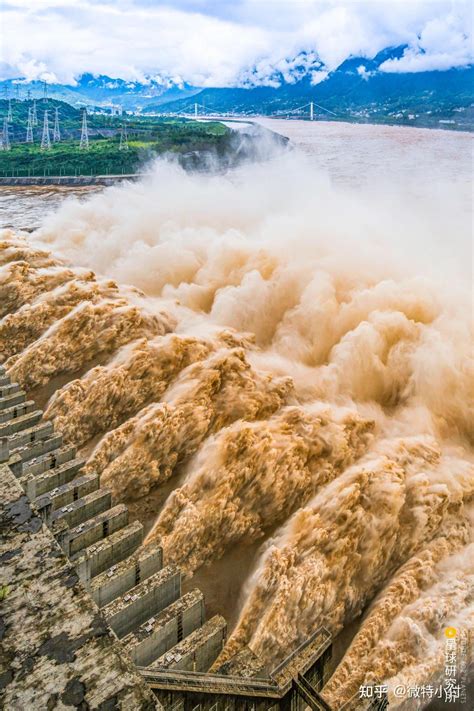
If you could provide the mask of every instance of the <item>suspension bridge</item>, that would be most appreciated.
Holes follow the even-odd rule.
[[[164,112],[157,115],[164,116],[170,116],[187,118],[213,120],[211,119],[221,120],[223,119],[236,121],[249,120],[257,115],[234,111],[220,112],[215,110],[197,102],[192,102],[184,107],[183,110],[174,112]],[[276,111],[267,116],[270,118],[298,118],[314,120],[320,117],[317,115],[330,115],[339,119],[340,115],[320,105],[313,101],[309,101],[303,105],[293,108]]]

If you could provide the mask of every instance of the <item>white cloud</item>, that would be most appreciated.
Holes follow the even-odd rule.
[[[359,76],[363,79],[367,81],[374,73],[373,71],[368,71],[365,65],[362,64],[357,67],[357,72]]]
[[[294,83],[313,72],[320,70],[322,64],[317,53],[313,51],[301,51],[292,57],[280,57],[276,56],[259,59],[252,65],[251,69],[246,68],[239,75],[237,80],[240,85],[247,86],[256,86],[260,85],[273,86],[279,86],[283,81],[286,83]]]
[[[419,39],[406,49],[401,59],[388,60],[381,65],[380,70],[387,72],[415,72],[433,70],[444,70],[454,67],[460,67],[465,66],[472,61],[473,50],[472,45],[472,36],[466,30],[463,15],[453,13],[443,17],[436,17],[427,23],[420,34]]]
[[[85,72],[142,81],[149,76],[158,76],[164,81],[186,82],[199,86],[245,85],[249,83],[273,85],[281,80],[294,81],[306,71],[315,83],[349,56],[371,57],[385,47],[407,43],[409,47],[402,59],[384,64],[383,71],[420,71],[426,68],[447,68],[472,62],[470,3],[463,0],[325,0],[50,0],[8,0],[3,4],[0,43],[0,67],[4,78],[22,75],[28,78],[74,83],[76,77]]]

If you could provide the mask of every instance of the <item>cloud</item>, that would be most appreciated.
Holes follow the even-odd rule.
[[[464,23],[464,17],[458,14],[450,14],[445,17],[438,17],[428,22],[420,34],[419,38],[413,45],[408,47],[401,58],[388,60],[380,66],[380,71],[391,72],[415,72],[435,70],[445,70],[454,67],[462,67],[472,62],[472,38],[466,30]]]
[[[289,83],[294,83],[306,76],[309,76],[319,71],[323,65],[315,51],[301,51],[292,57],[267,57],[257,60],[250,69],[246,68],[238,76],[238,84],[244,86],[256,86],[260,85],[273,86],[279,86],[282,82]]]
[[[369,78],[374,75],[375,72],[371,71],[368,71],[365,65],[362,64],[357,67],[357,72],[360,77],[365,80],[368,81]]]
[[[274,85],[284,81],[296,81],[305,73],[316,83],[349,56],[372,57],[384,47],[408,44],[408,49],[400,60],[385,62],[383,71],[421,71],[427,68],[446,68],[465,65],[472,60],[470,4],[464,0],[429,1],[367,0],[235,0],[228,2],[212,0],[35,0],[9,0],[1,5],[3,21],[1,30],[0,69],[3,78],[20,76],[72,84],[84,72],[143,82],[150,76],[158,77],[164,82],[188,83],[198,86],[221,86]]]

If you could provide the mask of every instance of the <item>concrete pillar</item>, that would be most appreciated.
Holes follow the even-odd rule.
[[[11,420],[26,414],[32,412],[36,409],[35,403],[32,401],[26,401],[26,402],[7,408],[0,410],[0,423],[5,423]]]
[[[32,443],[28,443],[21,447],[15,449],[15,453],[17,453],[23,462],[31,461],[39,456],[46,454],[61,447],[62,443],[62,435],[55,433],[52,435],[38,441]]]
[[[53,434],[53,427],[51,422],[42,422],[40,424],[30,427],[11,436],[10,443],[12,450],[44,440]]]
[[[219,615],[216,615],[180,643],[163,655],[152,665],[149,669],[178,669],[196,672],[207,672],[223,648],[226,638],[227,628],[225,619]]]
[[[36,499],[56,489],[55,499],[68,489],[63,488],[69,484],[74,489],[73,481],[84,464],[84,460],[74,459],[59,466],[45,471],[37,475],[30,473],[20,476],[19,481],[25,490],[30,499]],[[100,482],[98,474],[96,475],[87,475],[94,481]],[[96,489],[92,488],[87,491],[83,490],[76,499]],[[54,508],[59,508],[62,504],[58,498],[58,503]],[[64,500],[64,504],[74,499],[74,494],[71,499]]]
[[[129,591],[135,586],[157,572],[162,569],[162,549],[157,544],[136,553],[120,563],[114,564],[111,568],[95,578],[90,589],[91,595],[98,606],[103,607],[113,600]]]
[[[181,572],[174,566],[168,566],[135,587],[128,593],[118,598],[102,609],[103,614],[117,636],[122,637],[129,633],[152,616],[160,612],[181,596]]]
[[[55,470],[65,463],[75,461],[75,471],[77,471],[85,464],[84,460],[76,459],[76,451],[75,447],[67,446],[60,446],[52,451],[49,450],[30,459],[25,462],[23,468],[23,474],[27,475],[32,474],[39,477],[43,473],[54,469]],[[56,437],[61,435],[53,435]]]
[[[102,513],[111,507],[112,498],[111,491],[106,489],[100,489],[68,504],[53,512],[52,516],[52,520],[65,519],[71,528],[75,527]]]
[[[99,487],[99,474],[89,474],[75,478],[71,481],[60,486],[55,487],[40,496],[36,497],[34,500],[36,508],[40,511],[51,504],[53,512],[65,507],[77,501],[94,492],[98,491]],[[24,487],[28,495],[28,487]]]
[[[4,398],[10,395],[20,392],[20,385],[16,383],[7,383],[9,384],[0,385],[0,398]]]
[[[19,414],[18,416],[14,417],[7,421],[0,424],[0,436],[10,436],[32,427],[40,422],[43,413],[40,409],[32,412],[24,414]]]
[[[24,391],[20,391],[6,396],[0,396],[0,410],[8,409],[14,406],[22,403],[26,400],[26,396]]]
[[[132,554],[141,544],[143,540],[143,525],[136,521],[116,531],[106,538],[98,543],[94,543],[83,550],[72,559],[80,578],[83,583],[89,586],[91,580],[108,569],[115,564],[120,562]]]
[[[200,590],[194,589],[181,597],[156,616],[150,618],[145,622],[121,640],[126,651],[136,665],[144,667],[148,666],[203,624],[205,619],[204,597]]]
[[[87,547],[105,538],[128,524],[128,510],[125,505],[120,504],[89,520],[75,528],[68,530],[66,536],[60,534],[59,538],[62,546],[68,556],[72,556]]]
[[[9,461],[9,442],[7,437],[3,437],[1,438],[0,439],[0,463]]]

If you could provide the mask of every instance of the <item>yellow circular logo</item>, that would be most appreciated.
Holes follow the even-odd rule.
[[[449,627],[445,629],[445,636],[448,638],[452,638],[456,637],[457,633],[457,632],[456,628],[452,627]]]

